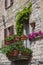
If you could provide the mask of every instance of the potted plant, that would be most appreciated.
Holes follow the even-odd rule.
[[[6,46],[1,49],[2,53],[6,54],[10,51],[9,46]]]
[[[12,50],[13,56],[18,56],[19,52],[19,46],[15,45],[14,48],[13,52]]]
[[[18,46],[14,44],[9,44],[11,45],[8,45],[2,48],[2,51],[5,55],[6,53],[6,57],[7,56],[9,60],[13,57],[14,57],[18,56],[19,52],[19,47]]]
[[[11,44],[10,43],[9,39],[8,41],[8,36],[4,41],[5,41],[5,45]]]
[[[32,55],[32,50],[28,48],[25,48],[23,45],[21,52],[23,56],[28,57]]]
[[[10,36],[6,38],[5,39],[6,45],[10,44],[14,42],[13,37],[14,36]]]
[[[17,42],[19,41],[19,36],[18,35],[14,35],[13,37],[16,43]]]

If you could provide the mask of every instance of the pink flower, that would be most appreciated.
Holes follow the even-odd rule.
[[[29,34],[29,39],[31,39],[35,38],[35,36],[32,32],[32,34]]]
[[[37,36],[42,36],[43,34],[43,32],[39,31],[40,32],[35,32],[31,34],[28,35],[29,39],[31,40],[35,38]]]

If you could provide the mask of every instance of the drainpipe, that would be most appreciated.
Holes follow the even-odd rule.
[[[3,21],[2,20],[4,27],[5,30],[6,26],[5,17],[6,16],[2,15],[2,19]],[[4,39],[2,42],[2,47],[4,47]]]

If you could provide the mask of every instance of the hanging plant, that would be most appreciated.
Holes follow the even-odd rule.
[[[30,2],[28,7],[26,7],[17,14],[16,21],[16,31],[19,36],[21,36],[23,33],[24,23],[29,21],[30,15],[32,11],[32,7],[31,9],[32,5],[32,3]]]

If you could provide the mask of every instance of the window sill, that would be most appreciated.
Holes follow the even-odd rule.
[[[12,8],[13,3],[11,3],[11,5],[7,7],[5,7],[6,10],[10,8],[11,6]]]

